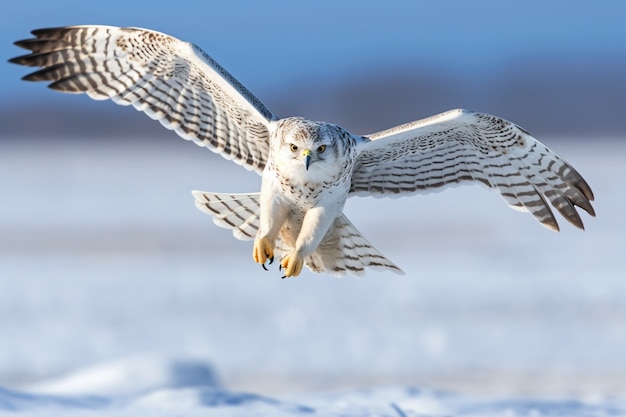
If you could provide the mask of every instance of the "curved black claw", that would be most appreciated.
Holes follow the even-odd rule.
[[[269,260],[268,266],[272,264],[274,260],[274,259],[273,255]],[[266,271],[268,271],[267,266],[266,268],[265,264],[261,264],[262,268]]]

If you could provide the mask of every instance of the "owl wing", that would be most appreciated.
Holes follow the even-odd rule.
[[[86,93],[92,98],[98,100],[110,99],[121,105],[131,105],[181,136],[213,151],[251,170],[262,172],[269,154],[269,122],[276,119],[264,105],[232,76],[197,46],[158,32],[136,28],[123,28],[103,26],[71,26],[32,31],[35,38],[15,42],[18,46],[31,50],[30,54],[9,60],[20,65],[42,67],[23,78],[32,81],[51,81],[50,88],[67,93]]]
[[[573,167],[519,126],[497,117],[463,110],[453,110],[432,117],[373,134],[359,146],[359,153],[352,179],[351,193],[358,195],[371,195],[378,196],[435,191],[444,187],[465,182],[476,182],[498,190],[508,204],[513,208],[532,213],[539,222],[550,229],[558,230],[558,224],[550,208],[549,203],[576,227],[583,229],[583,223],[575,207],[580,207],[591,215],[595,215],[591,202],[594,197],[589,185]]]

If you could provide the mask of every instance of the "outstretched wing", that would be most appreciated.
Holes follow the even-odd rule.
[[[427,192],[463,182],[477,182],[498,190],[508,204],[514,208],[532,213],[544,226],[558,231],[558,225],[548,202],[576,227],[583,228],[583,223],[575,207],[580,207],[591,215],[595,215],[591,202],[594,197],[589,186],[576,170],[556,154],[517,125],[497,117],[463,110],[453,110],[429,118],[404,125],[368,136],[372,140],[362,143],[352,179],[351,193],[365,195],[395,195],[405,193]]]
[[[18,46],[31,50],[30,54],[14,58],[9,61],[23,65],[42,68],[24,77],[25,81],[51,81],[50,88],[69,93],[86,93],[95,100],[110,99],[121,105],[132,105],[169,129],[175,130],[179,135],[259,173],[263,170],[269,154],[268,122],[276,119],[268,109],[242,85],[197,46],[158,32],[136,28],[123,28],[103,26],[71,26],[32,31],[35,38],[15,42]]]

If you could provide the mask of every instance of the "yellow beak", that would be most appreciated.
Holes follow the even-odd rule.
[[[307,171],[311,163],[311,151],[310,149],[305,149],[302,153],[303,158],[304,156],[305,167]]]

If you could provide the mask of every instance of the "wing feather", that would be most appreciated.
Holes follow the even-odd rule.
[[[96,100],[110,99],[119,105],[131,105],[181,136],[259,173],[263,170],[269,154],[269,123],[277,119],[262,103],[209,56],[196,46],[161,33],[144,29],[103,26],[70,26],[57,28],[33,30],[35,38],[16,42],[18,46],[31,50],[30,54],[10,59],[13,63],[42,68],[25,76],[25,80],[50,82],[49,88],[68,93],[84,93]]]
[[[513,208],[531,213],[537,220],[550,229],[558,230],[558,223],[551,209],[550,204],[576,227],[583,228],[583,223],[575,207],[581,208],[591,215],[595,215],[591,202],[594,198],[590,187],[578,172],[564,160],[520,127],[498,117],[462,110],[453,110],[432,117],[371,135],[359,146],[359,153],[352,179],[351,194],[379,196],[434,191],[452,185],[469,182],[477,182],[498,190],[507,203]]]

